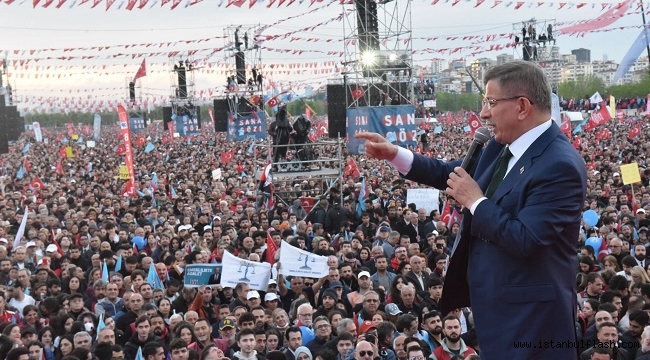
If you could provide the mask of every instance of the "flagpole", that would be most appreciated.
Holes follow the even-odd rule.
[[[641,12],[643,24],[643,29],[644,37],[646,41],[646,47],[648,59],[649,66],[648,70],[650,74],[650,44],[648,40],[647,31],[648,26],[646,24],[645,13],[644,9],[643,0],[639,0],[641,9]]]

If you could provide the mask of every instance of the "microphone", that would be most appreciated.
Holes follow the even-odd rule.
[[[479,152],[482,148],[485,143],[490,139],[490,132],[486,127],[481,127],[475,131],[474,136],[474,140],[471,145],[461,165],[462,168],[469,173],[474,166],[478,157]]]

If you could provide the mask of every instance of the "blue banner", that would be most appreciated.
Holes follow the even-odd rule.
[[[241,141],[249,139],[266,139],[266,116],[262,111],[244,116],[240,116],[236,119],[229,115],[228,125],[227,141]]]
[[[188,264],[185,269],[184,274],[184,287],[198,287],[202,285],[208,285],[210,281],[210,277],[216,273],[221,273],[222,265],[220,264]]]
[[[366,151],[364,150],[365,140],[359,140],[354,138],[354,134],[361,132],[369,132],[378,133],[384,136],[388,141],[392,142],[401,147],[416,147],[417,139],[416,133],[418,129],[415,119],[415,108],[411,105],[399,105],[397,106],[365,107],[359,108],[349,108],[346,112],[347,142],[346,146],[348,151],[353,154],[362,154]]]
[[[129,117],[129,124],[131,132],[139,132],[145,129],[145,122],[144,118],[140,116],[135,116],[133,115]]]
[[[180,137],[185,137],[183,136],[198,134],[199,130],[198,120],[196,115],[192,116],[184,115],[177,115],[175,119],[176,123],[175,131],[178,133]]]

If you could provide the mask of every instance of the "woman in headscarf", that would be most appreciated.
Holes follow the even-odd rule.
[[[296,360],[313,360],[313,358],[311,352],[308,348],[304,346],[300,346],[294,352]]]

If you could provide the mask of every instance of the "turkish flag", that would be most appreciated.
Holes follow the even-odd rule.
[[[454,223],[460,223],[462,219],[462,215],[454,208],[446,224],[448,229],[452,229],[451,228]]]
[[[641,131],[640,126],[637,126],[633,128],[628,132],[628,138],[633,139],[641,134]]]
[[[25,169],[25,172],[30,172],[31,167],[29,162],[27,158],[25,158],[24,161],[23,165]]]
[[[140,67],[134,77],[133,82],[134,82],[138,79],[147,75],[146,68],[146,62],[145,64],[146,59],[143,59],[142,63],[141,63]]]
[[[140,136],[136,141],[136,145],[139,147],[141,147],[145,145],[146,144],[146,140],[144,136]]]
[[[580,149],[582,141],[583,140],[579,137],[578,137],[574,140],[573,144],[574,148],[579,149]]]
[[[468,124],[470,128],[469,135],[473,136],[476,130],[480,128],[483,125],[478,117],[474,112],[470,112],[470,114],[468,117]]]
[[[278,247],[273,240],[270,234],[270,233],[267,232],[267,236],[266,245],[267,245],[266,252],[266,259],[265,259],[267,263],[273,264],[276,262],[275,257],[275,255],[278,249]]]
[[[162,143],[165,144],[169,142],[169,138],[167,136],[163,136],[162,139]]]
[[[243,164],[239,163],[238,162],[237,169],[237,173],[242,174],[240,173],[244,172],[245,168]]]
[[[33,189],[40,190],[46,188],[46,186],[37,175],[30,183],[30,185]]]
[[[594,111],[591,115],[590,121],[594,123],[596,126],[604,124],[610,120],[611,120],[611,115],[604,102],[600,102],[598,108],[598,110]]]
[[[310,212],[314,205],[316,201],[316,198],[310,197],[301,197],[300,199],[303,209],[308,213]]]
[[[620,123],[624,121],[626,116],[624,111],[622,110],[618,110],[617,113],[617,117]]]
[[[356,163],[353,158],[350,158],[347,165],[346,166],[344,172],[344,176],[346,177],[351,176],[354,178],[358,177],[360,174],[358,167]]]
[[[441,220],[446,224],[448,223],[451,217],[451,210],[450,203],[448,202],[446,202],[442,212],[441,215]]]
[[[119,144],[116,150],[116,155],[121,155],[125,153],[126,151],[125,145],[123,144]]]
[[[561,126],[561,130],[569,139],[571,136],[571,125],[570,120],[569,118],[565,116],[563,119]]]
[[[233,160],[234,152],[234,150],[230,151],[222,153],[221,158],[221,162],[224,163],[228,163]]]
[[[267,106],[272,108],[278,105],[278,102],[276,97],[273,97],[267,101]]]
[[[362,88],[360,87],[358,87],[352,91],[351,94],[352,98],[355,100],[356,100],[364,96],[364,92]]]

